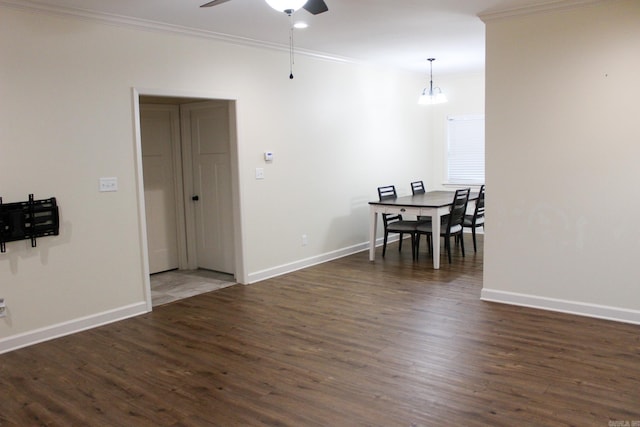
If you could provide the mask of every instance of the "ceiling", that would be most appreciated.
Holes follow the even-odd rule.
[[[484,23],[478,18],[478,14],[512,10],[551,2],[541,0],[325,0],[330,11],[315,16],[302,9],[293,14],[294,21],[306,21],[310,26],[303,30],[295,30],[294,40],[298,54],[306,53],[415,71],[429,72],[427,58],[434,57],[434,74],[478,71],[484,69]],[[289,17],[272,9],[262,0],[233,0],[208,8],[199,8],[205,0],[0,0],[0,4],[21,7],[38,7],[54,12],[70,13],[84,16],[118,20],[143,25],[169,24],[174,30],[183,31],[189,29],[203,35],[278,48],[287,48],[289,41]]]

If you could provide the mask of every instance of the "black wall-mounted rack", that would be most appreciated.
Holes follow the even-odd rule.
[[[53,198],[38,200],[34,200],[33,194],[30,194],[28,201],[3,204],[0,196],[0,252],[6,252],[6,242],[30,239],[32,247],[36,247],[36,237],[50,236],[59,234],[59,212],[55,197]]]

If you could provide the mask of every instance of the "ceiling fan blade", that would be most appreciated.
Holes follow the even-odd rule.
[[[325,12],[329,10],[324,0],[308,0],[306,4],[302,7],[306,10],[312,14],[316,15]]]
[[[214,0],[200,6],[201,8],[214,6],[220,4],[224,3],[231,0]]]

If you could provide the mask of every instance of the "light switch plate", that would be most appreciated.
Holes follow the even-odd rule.
[[[117,177],[101,177],[99,180],[99,191],[102,192],[113,192],[118,191],[118,186]]]
[[[264,168],[256,168],[255,173],[255,178],[258,180],[263,180],[265,177],[264,172]]]

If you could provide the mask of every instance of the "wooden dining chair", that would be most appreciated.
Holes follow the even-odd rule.
[[[421,194],[425,194],[426,190],[424,184],[422,180],[418,181],[411,182],[412,194],[414,195]],[[432,218],[429,216],[417,216],[417,221],[424,223],[431,223]],[[431,239],[430,235],[427,235],[427,241],[428,247],[431,247]]]
[[[422,180],[419,181],[411,182],[412,193],[413,195],[420,194],[424,194],[426,191]]]
[[[405,233],[411,236],[412,258],[415,258],[416,251],[415,248],[416,226],[418,225],[418,221],[412,220],[404,220],[401,214],[382,214],[384,229],[383,249],[382,256],[384,257],[386,253],[386,249],[389,233],[399,233],[399,251],[401,251]],[[398,198],[394,185],[388,186],[378,187],[379,200],[381,201]]]
[[[442,218],[440,236],[444,238],[445,248],[447,252],[449,264],[452,262],[451,251],[451,237],[462,236],[463,224],[470,192],[469,188],[465,189],[460,189],[456,191],[453,199],[449,214]],[[432,223],[419,223],[416,228],[415,248],[416,252],[415,258],[417,259],[419,250],[420,235],[424,234],[429,237],[433,235]],[[462,256],[465,257],[464,246],[464,241],[460,238],[460,244]],[[431,240],[432,242],[436,239],[434,235]]]
[[[478,197],[476,201],[474,211],[472,215],[465,215],[463,223],[463,228],[471,228],[474,252],[477,252],[476,233],[476,228],[484,227],[485,198],[485,185],[481,185]]]

